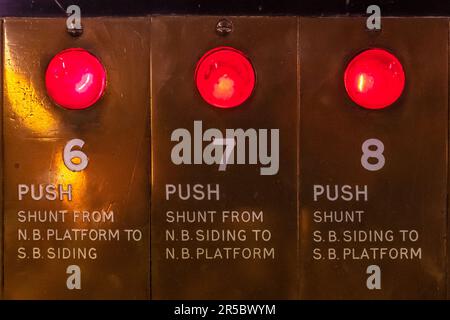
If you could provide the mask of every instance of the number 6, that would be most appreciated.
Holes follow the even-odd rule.
[[[63,158],[65,166],[72,171],[78,172],[84,170],[87,166],[89,161],[86,154],[80,150],[71,150],[75,147],[82,148],[85,142],[80,139],[72,139],[65,145],[64,149]],[[72,161],[77,157],[80,161],[77,165]]]

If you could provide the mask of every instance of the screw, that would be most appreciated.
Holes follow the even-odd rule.
[[[67,31],[72,37],[76,37],[81,36],[83,32],[83,28],[79,29],[75,28],[71,28],[69,29],[68,27]]]
[[[216,26],[216,30],[217,34],[221,36],[225,36],[232,32],[233,28],[233,25],[231,21],[226,19],[223,19],[219,20]]]

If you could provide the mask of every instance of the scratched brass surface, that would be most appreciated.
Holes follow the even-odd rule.
[[[65,19],[22,19],[6,18],[4,24],[4,51],[5,59],[3,119],[4,133],[5,207],[5,230],[4,291],[6,299],[149,299],[149,219],[150,210],[149,163],[150,159],[149,128],[149,40],[150,18],[83,18],[84,34],[78,38],[71,37],[65,30]],[[103,63],[107,72],[107,89],[100,101],[90,108],[82,111],[67,111],[53,104],[46,94],[44,80],[46,67],[52,57],[59,51],[71,47],[81,47],[93,52]],[[120,239],[111,241],[69,240],[30,240],[31,234],[24,240],[18,240],[18,229],[40,229],[43,236],[48,229],[63,230],[76,228],[120,230]],[[18,201],[18,184],[60,184],[73,186],[73,201],[33,200],[29,197]],[[80,172],[72,172],[65,167],[62,157],[63,148],[68,141],[78,137],[86,142],[82,150],[90,158],[87,168]],[[22,223],[18,221],[18,210],[69,210],[65,222]],[[97,259],[51,259],[46,254],[49,247],[95,247]],[[114,221],[102,222],[74,221],[72,210],[113,210]],[[66,286],[66,267],[75,264],[81,268],[81,289],[68,290]],[[126,241],[123,229],[139,229],[142,233],[142,241]],[[32,247],[40,248],[43,258],[32,259]],[[18,259],[18,247],[26,247],[27,259]]]
[[[301,298],[362,299],[429,299],[446,297],[446,212],[448,121],[448,20],[438,18],[382,18],[382,32],[367,32],[364,18],[300,18],[301,109],[300,138],[301,195],[300,200]],[[345,93],[343,78],[346,65],[354,55],[369,47],[380,47],[392,51],[402,63],[406,74],[406,86],[403,94],[395,104],[383,110],[366,110],[353,103]],[[374,259],[343,259],[342,251],[344,247],[358,249],[374,247],[422,248],[422,258],[410,260]],[[334,185],[368,185],[368,202],[359,202],[340,200],[333,202],[321,198],[316,203],[313,199],[313,184]],[[343,230],[389,230],[414,229],[419,232],[419,240],[402,242],[397,235],[392,242],[344,242]],[[361,166],[362,144],[368,138],[380,139],[384,145],[385,166],[379,171],[367,171]],[[337,210],[342,209],[365,210],[363,221],[356,223],[319,223],[312,221],[315,210]],[[368,265],[378,265],[381,269],[381,288],[369,290],[366,286]],[[336,248],[340,260],[325,259],[313,260],[313,248],[320,248],[324,254],[328,248]],[[340,242],[313,242],[312,231],[320,231],[325,238],[329,230],[336,231]]]
[[[152,297],[158,299],[297,299],[297,269],[296,167],[297,107],[298,103],[296,57],[297,33],[297,19],[293,17],[228,17],[234,25],[233,32],[225,37],[215,34],[215,26],[221,17],[152,17]],[[171,160],[171,150],[175,143],[170,141],[172,131],[179,128],[185,128],[193,134],[193,124],[195,120],[202,121],[203,129],[216,128],[220,130],[241,128],[245,129],[280,129],[280,159],[279,172],[275,175],[260,176],[259,165],[228,165],[225,171],[218,171],[218,165],[174,165]],[[244,52],[252,63],[256,72],[256,86],[250,99],[240,106],[232,109],[221,109],[212,107],[202,100],[195,86],[194,73],[197,62],[205,52],[218,46],[231,46]],[[220,184],[220,200],[183,200],[171,197],[169,201],[165,201],[165,184]],[[245,259],[238,255],[236,259],[215,258],[207,260],[204,255],[197,255],[197,249],[216,251],[225,247],[274,248],[274,259]],[[216,220],[207,222],[185,222],[171,223],[166,220],[169,210],[208,210],[217,211]],[[208,230],[246,230],[248,237],[246,241],[198,241],[195,234],[199,229]],[[262,210],[264,221],[251,223],[223,221],[223,210]],[[273,238],[266,243],[255,241],[250,235],[252,229],[270,229]],[[189,241],[181,241],[181,229],[189,231]],[[168,240],[166,231],[175,230],[176,240]],[[187,248],[190,258],[182,259],[181,248]],[[168,249],[175,252],[174,256],[166,254]]]

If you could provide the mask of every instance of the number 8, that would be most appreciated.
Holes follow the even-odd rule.
[[[384,144],[380,140],[376,139],[367,139],[362,145],[362,150],[363,154],[361,158],[361,163],[363,167],[367,170],[372,171],[377,171],[383,168],[385,164],[385,158],[383,154],[384,150]],[[368,163],[370,158],[376,159],[378,161],[374,164]],[[371,145],[372,146],[376,147],[375,151],[370,149]]]

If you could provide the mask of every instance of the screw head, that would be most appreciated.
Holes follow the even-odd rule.
[[[231,21],[227,19],[223,19],[219,20],[216,26],[216,30],[217,34],[221,36],[225,36],[232,32],[233,28],[233,25]]]
[[[82,29],[77,29],[73,28],[75,29],[67,29],[67,32],[73,37],[78,37],[82,35],[83,33],[83,29],[81,28]]]
[[[78,28],[74,23],[71,23],[70,26],[67,27],[67,31],[71,36],[76,37],[81,36],[83,33],[83,27],[81,24]]]

